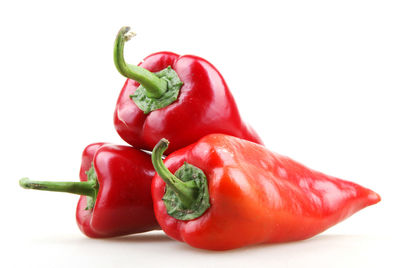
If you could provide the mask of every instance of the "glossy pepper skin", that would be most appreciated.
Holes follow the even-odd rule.
[[[91,237],[108,237],[145,232],[159,228],[154,215],[150,191],[151,180],[154,175],[154,170],[151,164],[151,160],[149,155],[132,147],[106,144],[99,147],[95,144],[89,146],[84,150],[82,164],[80,172],[80,181],[86,181],[87,177],[85,173],[90,167],[92,161],[97,175],[99,186],[99,191],[97,195],[97,200],[93,210],[85,210],[86,204],[86,196],[81,196],[77,206],[76,215],[78,225],[82,232]]]
[[[159,228],[154,215],[150,191],[152,177],[154,176],[154,170],[151,163],[151,159],[149,155],[141,151],[131,147],[101,143],[95,143],[86,147],[83,152],[80,173],[80,182],[87,182],[88,178],[88,171],[93,167],[97,178],[96,186],[98,190],[93,208],[88,208],[89,204],[87,195],[81,195],[76,210],[76,217],[77,223],[81,231],[90,238],[104,238],[144,232]],[[52,186],[54,182],[48,186],[42,182],[23,181],[20,185],[25,188],[55,191],[59,191],[46,188]]]
[[[127,79],[118,98],[114,115],[114,124],[117,131],[123,140],[135,147],[151,151],[161,138],[167,138],[171,143],[166,154],[186,146],[195,142],[205,135],[213,133],[222,133],[234,136],[257,143],[262,144],[261,140],[254,130],[245,123],[241,118],[234,99],[224,79],[217,69],[209,62],[199,57],[190,55],[180,55],[170,52],[160,52],[149,55],[138,65],[154,73],[171,66],[183,83],[176,101],[165,107],[146,114],[140,109],[130,97],[136,90],[140,84],[132,79]]]
[[[193,247],[212,250],[227,250],[253,244],[285,242],[310,238],[343,220],[359,210],[380,201],[379,195],[372,191],[356,184],[314,171],[288,158],[269,151],[262,146],[230,136],[217,134],[204,137],[196,143],[171,154],[165,160],[165,166],[173,173],[186,162],[202,170],[207,177],[210,207],[200,216],[191,220],[180,220],[168,215],[163,198],[166,184],[161,177],[158,168],[152,184],[152,193],[156,217],[161,227],[167,235],[177,240],[186,242]]]

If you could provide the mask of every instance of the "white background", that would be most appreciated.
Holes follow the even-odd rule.
[[[0,225],[2,250],[0,267],[109,267],[114,264],[120,267],[153,267],[162,265],[168,267],[251,267],[381,267],[383,262],[389,262],[386,267],[398,267],[400,212],[398,195],[400,184],[400,96],[400,7],[397,1],[118,1],[2,1],[0,5],[0,106],[1,128],[0,136],[1,218]],[[254,246],[226,252],[211,252],[195,249],[170,239],[160,232],[106,240],[92,240],[81,234],[75,223],[75,208],[78,197],[66,194],[29,191],[19,188],[18,179],[25,176],[40,180],[77,180],[82,149],[89,143],[100,141],[123,143],[114,130],[112,120],[116,99],[125,80],[114,68],[112,54],[114,38],[120,26],[129,25],[139,34],[126,45],[126,60],[134,65],[153,51],[168,50],[183,54],[194,54],[208,59],[220,70],[229,85],[244,118],[253,125],[269,149],[291,157],[314,169],[361,184],[374,190],[382,196],[381,203],[365,209],[320,235],[306,241],[285,244]]]

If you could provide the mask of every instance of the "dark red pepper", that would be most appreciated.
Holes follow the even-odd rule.
[[[154,172],[151,162],[150,155],[131,147],[99,143],[88,145],[83,152],[80,173],[80,182],[55,182],[31,181],[26,178],[20,180],[20,184],[23,188],[50,191],[67,192],[81,195],[76,210],[76,219],[79,227],[84,234],[93,238],[103,238],[150,231],[159,228],[154,215],[150,190],[151,182]]]
[[[153,164],[158,174],[153,178],[152,191],[155,212],[158,222],[167,235],[177,240],[185,242],[194,247],[215,250],[223,250],[236,248],[252,244],[285,242],[309,238],[323,231],[350,216],[359,210],[380,201],[379,195],[372,191],[359,185],[314,171],[288,158],[269,151],[263,146],[233,137],[214,133],[203,138],[196,143],[171,154],[166,158],[164,166],[161,155],[168,146],[168,141],[162,139],[152,152]]]
[[[128,78],[118,98],[114,116],[114,122],[116,130],[123,139],[134,147],[148,150],[152,150],[161,138],[166,138],[171,141],[171,146],[167,149],[167,154],[192,143],[204,136],[213,133],[224,133],[257,143],[262,144],[261,139],[241,118],[234,100],[224,79],[215,67],[207,61],[197,56],[187,55],[181,56],[171,52],[161,52],[153,54],[147,57],[137,66],[126,64],[123,55],[124,43],[131,38],[129,27],[123,27],[119,32],[115,43],[114,54],[115,65],[120,73]]]

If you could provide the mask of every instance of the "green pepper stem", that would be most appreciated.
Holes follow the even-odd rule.
[[[198,188],[190,182],[187,183],[182,181],[169,171],[167,167],[164,164],[162,160],[162,156],[165,151],[168,147],[169,141],[163,138],[157,144],[154,148],[152,152],[152,162],[155,170],[158,174],[164,181],[177,195],[182,203],[185,207],[189,207],[195,200],[198,193]]]
[[[23,178],[18,182],[22,188],[48,191],[63,192],[75,194],[79,195],[83,195],[92,197],[96,195],[95,190],[96,182],[92,181],[70,182],[62,182],[40,181],[33,181],[28,178]]]
[[[134,33],[130,32],[130,27],[125,26],[120,29],[116,38],[114,48],[114,63],[117,69],[122,75],[126,77],[134,80],[140,83],[144,87],[146,96],[152,98],[158,98],[162,96],[167,89],[167,81],[163,80],[158,77],[153,73],[141,67],[133,65],[127,64],[124,59],[124,46],[125,42],[130,40]]]

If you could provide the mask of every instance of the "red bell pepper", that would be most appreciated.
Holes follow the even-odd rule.
[[[95,143],[86,147],[83,152],[80,173],[80,182],[59,182],[31,181],[26,178],[20,179],[20,184],[23,188],[50,191],[66,192],[81,195],[76,210],[76,220],[81,231],[90,238],[103,238],[123,235],[143,232],[159,228],[154,215],[150,191],[151,183],[154,172],[149,155],[139,150],[126,146],[122,146],[100,143]]]
[[[232,249],[252,244],[284,242],[309,238],[323,231],[348,217],[359,210],[380,201],[379,195],[372,191],[356,184],[314,171],[288,158],[269,151],[263,146],[233,137],[220,134],[206,136],[196,143],[171,154],[166,158],[164,166],[161,155],[168,146],[168,141],[163,139],[154,148],[152,158],[156,173],[152,185],[152,194],[156,218],[165,233],[176,240],[183,241],[194,247],[213,250],[223,250]]]
[[[114,121],[115,127],[121,138],[136,148],[151,150],[161,138],[166,138],[171,141],[171,145],[166,152],[166,154],[188,145],[208,134],[215,133],[224,133],[261,144],[261,140],[254,130],[242,121],[233,97],[224,79],[215,67],[207,61],[197,56],[187,55],[181,56],[171,52],[161,52],[152,54],[144,59],[138,66],[125,64],[123,52],[125,41],[129,40],[132,35],[128,27],[123,27],[119,32],[115,41],[114,54],[115,66],[122,75],[128,78],[119,96],[114,115]]]

